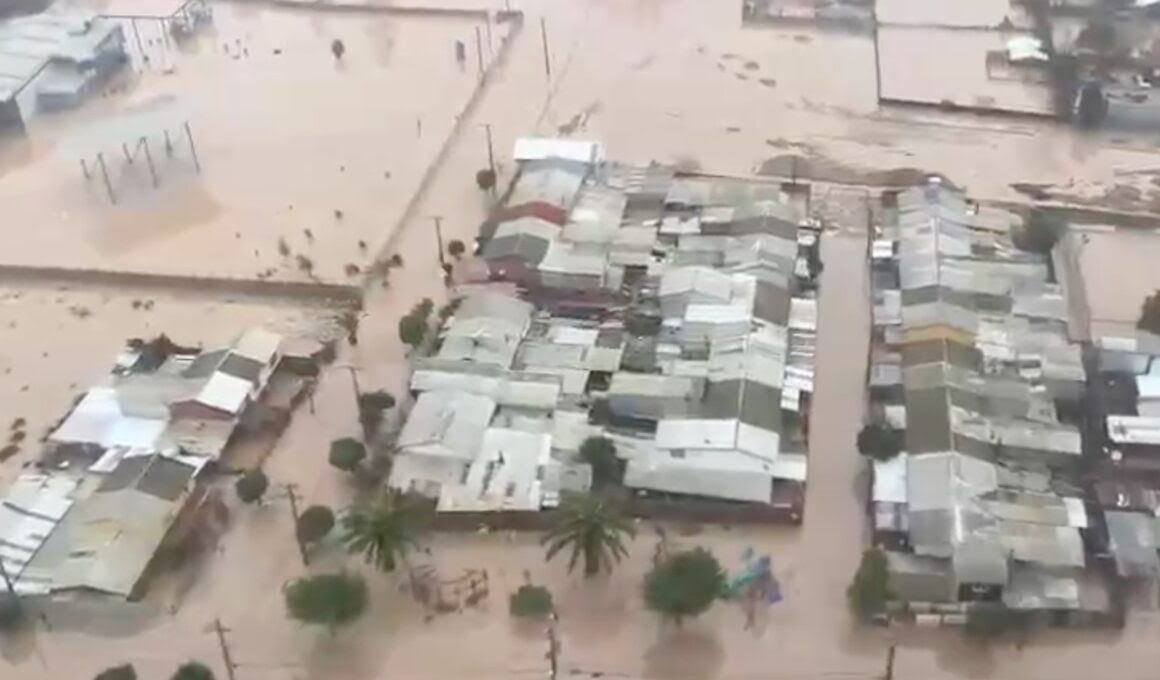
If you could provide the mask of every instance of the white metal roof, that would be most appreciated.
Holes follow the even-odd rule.
[[[232,352],[239,355],[252,359],[266,365],[277,352],[283,340],[281,335],[259,328],[252,328],[244,333],[233,346]]]
[[[659,421],[655,437],[656,447],[663,449],[730,449],[736,447],[737,427],[738,420],[733,419],[720,420],[712,419],[667,419]]]
[[[251,383],[247,380],[218,371],[211,376],[196,398],[198,402],[230,414],[238,414],[244,405],[252,387]]]
[[[1160,418],[1119,415],[1108,415],[1106,419],[1107,430],[1112,441],[1118,443],[1143,444],[1160,444]]]
[[[491,427],[484,432],[479,453],[469,467],[463,483],[443,487],[439,496],[438,511],[461,511],[540,510],[543,491],[541,479],[543,468],[551,462],[551,434],[535,433],[506,428]]]
[[[879,502],[904,503],[908,502],[907,485],[907,454],[903,452],[887,461],[874,460],[873,465],[873,479],[872,500]]]
[[[513,159],[517,161],[543,160],[553,158],[589,163],[604,161],[604,150],[600,142],[555,138],[522,137],[516,140],[513,152]]]
[[[25,474],[18,477],[0,503],[0,560],[20,594],[35,594],[47,592],[50,584],[28,577],[22,578],[24,569],[73,505],[71,495],[77,484],[77,479],[64,475]]]
[[[107,387],[97,387],[89,390],[61,425],[49,436],[52,441],[67,443],[86,443],[97,444],[103,447],[122,447],[146,449],[154,448],[166,427],[166,420],[124,416],[121,410],[115,389]]]

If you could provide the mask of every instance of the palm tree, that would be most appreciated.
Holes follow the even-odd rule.
[[[571,546],[571,554],[568,566],[569,572],[573,571],[579,560],[583,556],[585,577],[592,577],[603,567],[610,572],[613,564],[629,554],[623,542],[623,536],[634,537],[634,530],[604,500],[590,496],[571,496],[564,501],[558,523],[544,536],[541,543],[547,546],[545,559],[550,560],[565,548]]]
[[[394,571],[397,561],[403,561],[409,551],[417,547],[417,518],[414,509],[405,505],[402,495],[392,492],[383,495],[376,505],[366,508],[353,508],[343,517],[342,524],[344,532],[342,539],[350,553],[361,553],[367,563],[384,572]]]

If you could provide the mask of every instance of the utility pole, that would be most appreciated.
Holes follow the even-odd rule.
[[[491,127],[490,123],[484,123],[483,126],[486,133],[486,137],[488,157],[488,166],[492,176],[492,182],[490,191],[493,201],[496,197],[496,187],[498,180],[494,155]]]
[[[224,664],[226,668],[227,676],[228,680],[236,680],[236,676],[234,670],[234,665],[229,647],[224,634],[229,631],[221,625],[220,619],[215,618],[213,625],[218,641]]]
[[[293,523],[293,527],[295,539],[303,566],[308,566],[309,560],[307,551],[298,531],[298,523],[299,515],[298,511],[296,490],[297,486],[295,483],[285,483],[284,486],[288,497]]]
[[[482,80],[484,71],[483,62],[482,41],[480,29],[477,25],[475,28],[475,34],[477,50],[478,70],[480,79]]]
[[[441,216],[433,216],[432,219],[434,220],[439,262],[442,270],[446,271],[447,264],[445,260],[443,240],[441,230]]]
[[[550,79],[551,75],[549,53],[545,19],[541,16],[541,31],[544,59],[544,64],[547,77]]]
[[[557,680],[558,672],[558,662],[559,644],[556,635],[556,624],[558,620],[558,616],[554,610],[550,613],[550,621],[546,631],[547,633],[549,646],[548,657],[550,664],[549,680]]]
[[[895,655],[896,647],[892,643],[888,649],[886,671],[885,669],[884,680],[893,680]]]

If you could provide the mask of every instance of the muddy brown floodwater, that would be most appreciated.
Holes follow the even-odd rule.
[[[1097,195],[1110,186],[1114,169],[1145,168],[1155,160],[1148,148],[1083,137],[1048,123],[881,111],[876,108],[872,45],[865,37],[741,27],[738,3],[695,0],[539,0],[522,3],[530,30],[523,31],[402,231],[388,233],[401,206],[429,158],[427,117],[419,143],[409,106],[440,113],[465,94],[456,74],[436,64],[462,25],[413,17],[397,23],[350,14],[318,16],[248,4],[217,4],[220,36],[249,44],[249,60],[217,54],[218,38],[176,75],[146,77],[157,89],[224,79],[239,101],[203,105],[195,124],[207,147],[206,191],[227,208],[191,225],[165,229],[168,203],[146,213],[161,220],[155,233],[119,232],[97,208],[66,223],[45,206],[69,205],[60,190],[77,179],[66,164],[50,172],[52,140],[67,120],[33,136],[31,160],[2,176],[0,194],[24,221],[46,221],[48,235],[29,234],[25,243],[0,233],[4,257],[168,270],[197,256],[226,271],[244,271],[236,247],[272,247],[279,233],[292,235],[295,252],[308,246],[294,235],[312,227],[319,272],[340,272],[359,233],[392,245],[406,263],[391,273],[390,288],[370,288],[359,344],[321,377],[314,413],[300,409],[266,466],[274,483],[296,482],[306,502],[344,507],[354,496],[348,481],[326,464],[325,445],[357,428],[349,366],[364,388],[405,392],[407,363],[395,331],[397,319],[422,296],[444,301],[431,218],[441,216],[445,239],[472,239],[488,205],[474,187],[474,173],[486,164],[485,122],[492,127],[502,180],[511,176],[510,144],[520,135],[570,129],[576,137],[603,139],[612,159],[688,161],[712,172],[747,175],[771,157],[800,152],[855,170],[909,168],[941,172],[982,198],[1015,198],[1014,181],[1066,186]],[[865,542],[864,471],[853,442],[862,414],[867,335],[865,237],[860,225],[846,225],[826,238],[806,520],[800,528],[706,526],[692,535],[668,528],[678,544],[709,546],[728,569],[736,569],[746,548],[770,555],[785,595],[747,630],[741,609],[723,602],[677,632],[643,609],[638,586],[654,546],[653,529],[642,524],[628,561],[611,575],[588,582],[567,576],[560,564],[545,564],[535,534],[438,535],[417,558],[450,580],[470,569],[488,569],[491,596],[479,607],[428,619],[400,590],[401,578],[368,573],[373,603],[364,619],[333,637],[285,619],[280,588],[301,574],[285,497],[276,491],[262,508],[236,508],[219,550],[161,580],[144,605],[129,615],[110,613],[105,625],[62,625],[5,643],[0,650],[0,680],[90,679],[100,668],[132,660],[142,678],[164,678],[185,659],[198,658],[226,678],[209,623],[217,617],[228,627],[238,680],[522,679],[546,675],[543,631],[512,626],[505,598],[525,577],[549,586],[560,604],[561,677],[811,680],[879,678],[891,643],[898,645],[895,679],[1090,680],[1094,668],[1122,680],[1151,679],[1160,663],[1157,613],[1135,610],[1124,633],[1051,633],[1018,648],[999,645],[987,651],[964,645],[954,633],[857,628],[846,613],[843,593]],[[65,372],[36,368],[36,337],[4,335],[5,358],[59,399],[68,394]],[[100,351],[70,357],[69,382],[102,372],[125,322],[108,314]],[[194,305],[186,322],[157,317],[175,337],[198,323],[228,336],[262,310],[212,318]],[[320,551],[309,570],[365,569],[330,544]],[[338,73],[325,48],[336,34],[347,43],[350,71]],[[52,315],[27,331],[84,333],[79,318],[56,329]],[[545,18],[552,75],[546,78],[537,24]],[[351,206],[341,227],[328,223],[338,200]],[[489,0],[447,0],[448,5],[498,8]],[[280,211],[288,192],[294,196],[294,217]],[[4,412],[21,394],[4,391]],[[350,76],[387,77],[382,86]]]

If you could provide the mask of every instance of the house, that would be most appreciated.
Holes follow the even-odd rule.
[[[39,14],[9,19],[0,24],[0,131],[22,131],[38,112],[77,106],[95,88],[102,78],[126,63],[124,36],[119,23],[82,10],[53,8]]]
[[[407,491],[414,491],[433,498],[438,498],[442,487],[459,483],[468,467],[477,457],[485,432],[489,426],[496,409],[496,402],[489,397],[463,392],[430,391],[422,393],[412,409],[396,442],[397,451],[388,484],[391,488]]]

